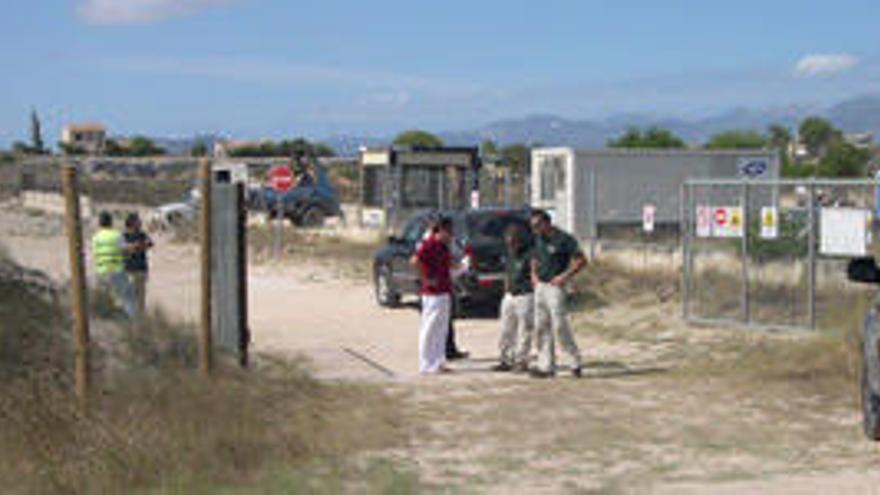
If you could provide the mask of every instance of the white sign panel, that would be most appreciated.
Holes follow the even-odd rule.
[[[866,255],[869,238],[869,231],[868,227],[870,216],[869,211],[855,208],[821,208],[820,213],[820,253],[825,255],[858,257]]]
[[[777,207],[761,207],[761,226],[760,237],[763,239],[776,239],[778,236],[778,229],[779,221]]]
[[[385,214],[384,210],[380,209],[364,209],[362,212],[362,224],[366,227],[380,227],[384,225],[385,221]]]
[[[643,228],[644,232],[648,233],[652,233],[654,231],[655,221],[655,217],[656,207],[651,204],[645,204],[643,207]]]
[[[471,203],[471,208],[476,209],[480,207],[480,194],[479,190],[473,190],[470,197]]]
[[[742,208],[737,206],[721,206],[713,208],[712,217],[712,235],[716,237],[729,238],[743,236],[743,215]]]
[[[696,236],[702,238],[707,238],[712,236],[712,216],[713,208],[709,206],[697,206],[696,211]]]

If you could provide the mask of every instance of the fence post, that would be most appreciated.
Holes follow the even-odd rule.
[[[741,187],[742,223],[742,247],[741,251],[742,259],[742,302],[743,320],[747,325],[750,321],[749,265],[748,234],[749,216],[749,183],[744,178]]]
[[[80,406],[83,410],[87,407],[90,378],[90,342],[85,273],[83,257],[83,242],[80,207],[80,197],[78,183],[78,176],[76,166],[69,163],[65,163],[62,170],[62,178],[65,200],[65,224],[68,241],[69,258],[71,277],[70,283],[71,297],[71,306],[75,335],[75,391]]]
[[[599,222],[598,217],[598,212],[599,204],[597,195],[598,191],[598,174],[595,166],[591,168],[591,183],[590,200],[591,204],[590,209],[592,210],[591,221],[590,252],[590,261],[595,263],[598,238],[598,226]]]
[[[200,164],[201,211],[200,220],[201,268],[201,294],[200,369],[203,375],[207,376],[211,374],[213,363],[212,332],[212,211],[212,178],[211,162],[205,158]]]
[[[816,329],[816,296],[815,291],[816,269],[816,194],[815,179],[811,178],[808,186],[809,194],[808,220],[809,224],[808,235],[808,307],[809,329]]]
[[[685,181],[681,186],[680,191],[679,234],[681,238],[682,253],[681,260],[681,286],[682,308],[682,317],[685,321],[689,319],[690,279],[690,233],[691,223],[690,218],[692,193],[690,193],[688,184]]]

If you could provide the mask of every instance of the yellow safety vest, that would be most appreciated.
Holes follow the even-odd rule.
[[[105,228],[98,231],[92,238],[92,251],[97,273],[101,275],[120,272],[124,270],[124,252],[121,246],[122,242],[122,234],[119,230]]]

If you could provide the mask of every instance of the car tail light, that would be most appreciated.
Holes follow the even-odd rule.
[[[478,279],[478,284],[482,287],[486,288],[490,288],[494,286],[496,282],[495,280],[489,279]]]

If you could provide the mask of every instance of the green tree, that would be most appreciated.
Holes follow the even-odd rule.
[[[32,109],[31,116],[31,152],[38,154],[43,154],[47,151],[45,150],[41,130],[41,124],[39,118],[35,109]]]
[[[426,131],[418,130],[409,130],[401,133],[394,139],[393,144],[402,146],[425,147],[442,147],[443,143],[440,138]]]
[[[775,124],[769,126],[767,130],[767,139],[770,146],[780,150],[784,153],[787,151],[792,139],[792,135],[790,130],[782,125]]]
[[[832,124],[826,119],[815,116],[804,119],[799,127],[798,133],[800,138],[810,155],[816,157],[821,157],[835,141],[839,141],[841,137],[840,131],[834,128]]]
[[[135,136],[130,140],[126,149],[126,154],[130,156],[134,156],[138,157],[164,155],[165,154],[165,150],[155,145],[153,141],[146,137],[142,136]]]
[[[190,150],[190,155],[194,157],[203,157],[207,155],[208,151],[207,145],[203,142],[196,142]]]
[[[636,127],[630,127],[618,138],[608,140],[607,146],[611,148],[654,148],[677,149],[686,148],[685,142],[680,138],[667,129],[654,126],[643,131]]]
[[[708,149],[760,149],[766,147],[768,143],[766,137],[755,131],[751,130],[731,130],[721,132],[714,135],[710,138],[705,147]]]
[[[865,149],[858,148],[848,143],[841,143],[832,144],[819,164],[819,175],[826,177],[861,177],[865,175],[866,171],[866,166],[870,158],[870,152]]]
[[[485,157],[497,155],[500,153],[498,147],[494,141],[490,139],[484,139],[480,145],[480,154]]]
[[[500,153],[502,161],[512,171],[520,174],[529,171],[531,163],[531,148],[524,144],[513,144],[501,148]]]

